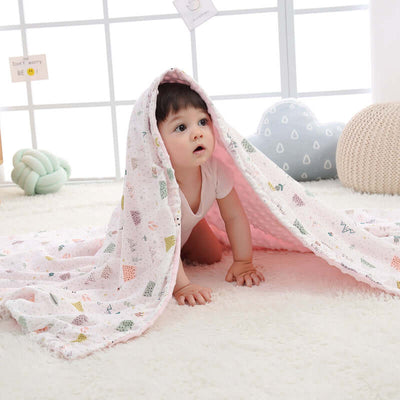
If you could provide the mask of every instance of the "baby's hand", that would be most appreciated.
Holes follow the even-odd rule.
[[[199,305],[204,305],[208,302],[211,302],[211,289],[190,283],[177,290],[175,290],[173,294],[179,305],[185,305],[185,299],[189,304],[191,306],[196,306],[196,300]]]
[[[235,261],[231,266],[226,275],[225,280],[229,282],[236,280],[238,285],[242,286],[245,283],[248,287],[252,287],[253,283],[258,286],[261,281],[266,281],[262,273],[254,267],[251,261],[248,262],[244,261]]]

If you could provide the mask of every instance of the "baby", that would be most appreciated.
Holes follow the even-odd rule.
[[[204,218],[216,198],[232,249],[234,261],[224,279],[229,282],[236,280],[238,285],[258,285],[265,279],[261,272],[254,267],[252,260],[252,247],[249,223],[234,187],[231,176],[222,163],[212,156],[215,144],[214,126],[206,104],[199,95],[187,85],[178,83],[164,83],[159,86],[159,93],[157,99],[156,116],[158,128],[169,155],[180,190],[182,215],[181,228],[182,243],[180,264],[173,294],[179,304],[184,305],[186,300],[191,306],[211,302],[211,289],[191,283],[186,274],[182,263],[182,259],[208,264],[220,261],[222,254],[222,247]]]

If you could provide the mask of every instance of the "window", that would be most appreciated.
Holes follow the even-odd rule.
[[[368,0],[327,0],[322,2],[326,8],[315,8],[321,6],[321,1],[315,0],[294,0],[294,30],[296,61],[296,78],[297,96],[308,105],[321,120],[334,120],[346,122],[358,111],[371,103],[370,89],[371,85],[370,48],[369,27]]]
[[[255,133],[263,111],[281,98],[298,97],[310,107],[321,121],[333,120],[347,122],[350,117],[370,103],[370,76],[368,10],[368,0],[213,0],[219,14],[192,32],[188,31],[171,1],[161,0],[132,1],[128,0],[34,0],[1,0],[0,5],[0,118],[6,179],[10,180],[13,153],[22,148],[44,148],[68,160],[72,167],[71,180],[104,179],[120,178],[123,174],[126,136],[131,110],[136,99],[160,73],[173,66],[183,69],[199,81],[229,123],[245,136]],[[8,57],[46,53],[50,80],[27,83],[11,83]]]

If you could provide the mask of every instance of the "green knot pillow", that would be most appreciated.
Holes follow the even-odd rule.
[[[69,164],[64,160],[55,156],[47,151],[31,149],[21,149],[13,156],[13,164],[14,168],[11,174],[12,181],[23,189],[26,195],[43,194],[52,193],[58,191],[61,187],[69,178],[71,170]]]

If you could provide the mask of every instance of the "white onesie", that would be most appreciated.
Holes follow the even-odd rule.
[[[204,218],[216,199],[220,199],[225,197],[229,194],[233,187],[233,178],[231,172],[217,159],[212,157],[201,166],[202,182],[200,205],[196,214],[194,214],[187,201],[184,193],[180,189],[182,219],[181,230],[181,249],[188,239],[193,229],[200,220]]]

